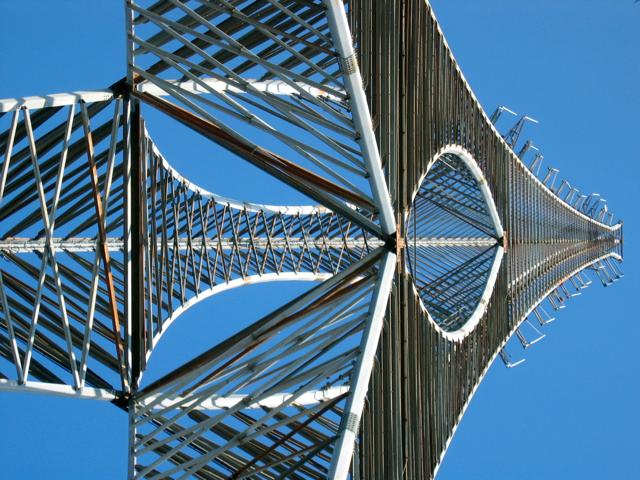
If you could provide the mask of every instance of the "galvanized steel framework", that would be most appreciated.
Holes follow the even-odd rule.
[[[621,276],[622,226],[595,195],[582,195],[566,181],[558,182],[555,168],[539,179],[540,155],[527,167],[523,160],[532,143],[517,147],[526,116],[502,137],[490,120],[473,95],[450,52],[428,4],[420,0],[363,1],[317,0],[126,0],[128,76],[105,90],[0,101],[2,168],[0,172],[0,278],[2,390],[31,391],[109,400],[130,413],[130,478],[432,478],[470,399],[496,355],[512,365],[504,347],[513,333],[526,346],[532,344],[520,326],[549,321],[543,300],[555,309],[590,282],[584,271],[592,271],[605,285]],[[152,384],[141,386],[141,376],[161,335],[188,307],[222,290],[250,283],[279,280],[319,281],[315,287]],[[200,189],[173,169],[148,136],[142,113],[152,107],[220,145],[229,158],[246,160],[321,204],[317,207],[266,206],[234,201]]]

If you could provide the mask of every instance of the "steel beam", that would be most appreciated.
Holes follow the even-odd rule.
[[[359,141],[367,167],[370,186],[379,211],[380,222],[384,233],[391,236],[396,230],[396,221],[381,162],[380,154],[374,132],[371,117],[365,92],[353,45],[353,41],[343,0],[324,0],[327,10],[328,19],[335,47],[340,55],[341,67],[346,89],[349,94],[349,104],[351,108],[353,119],[360,137]]]
[[[393,281],[396,265],[396,255],[388,251],[381,261],[378,277],[371,302],[366,330],[363,335],[360,349],[361,353],[352,376],[352,386],[344,412],[340,435],[336,444],[329,478],[333,480],[345,480],[348,476],[360,421],[380,336],[382,330],[387,304]]]
[[[24,109],[30,110],[35,109],[58,107],[73,105],[81,102],[90,103],[111,101],[114,97],[114,91],[108,90],[69,92],[71,93],[50,94],[45,96],[38,96],[15,98],[0,99],[0,113],[4,113]]]
[[[84,387],[79,389],[69,386],[55,383],[51,383],[32,381],[28,381],[24,383],[17,382],[4,379],[0,379],[0,392],[27,393],[39,394],[57,396],[92,400],[113,401],[116,399],[116,392],[109,390],[96,388]]]

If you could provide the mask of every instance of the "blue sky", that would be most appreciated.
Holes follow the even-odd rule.
[[[559,168],[562,176],[582,190],[600,192],[617,215],[625,220],[625,278],[608,289],[595,284],[558,315],[558,320],[545,328],[546,338],[525,352],[526,363],[509,371],[499,362],[493,366],[470,406],[441,468],[438,479],[561,479],[640,478],[637,433],[640,429],[640,378],[637,341],[640,331],[634,296],[639,293],[637,237],[640,156],[638,150],[640,7],[629,0],[433,0],[434,9],[462,70],[488,112],[501,103],[541,121],[525,131],[543,151],[546,164]],[[0,98],[102,88],[125,75],[123,8],[119,0],[88,1],[0,0]],[[126,469],[127,415],[108,404],[21,394],[0,394],[0,470],[6,478],[124,479]],[[214,322],[237,329],[307,287],[283,284],[234,290],[195,307],[172,327],[153,357],[147,379],[162,374],[172,362],[185,360],[203,350],[215,337],[196,333]],[[292,202],[300,198],[245,164],[225,165],[223,177],[214,162],[207,162],[208,144],[178,129],[166,135],[167,122],[150,114],[150,128],[168,159],[181,171],[214,192],[255,201]],[[512,346],[514,357],[523,353]]]

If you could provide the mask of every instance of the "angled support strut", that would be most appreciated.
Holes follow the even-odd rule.
[[[347,402],[339,436],[334,452],[329,478],[333,480],[346,480],[348,475],[361,416],[382,328],[387,305],[394,277],[396,258],[395,253],[387,252],[381,261],[378,279],[375,286],[368,317],[368,322],[361,343],[361,354],[353,373],[353,377],[350,395]]]
[[[343,0],[324,0],[327,10],[328,22],[336,49],[341,56],[340,60],[345,82],[345,87],[349,95],[349,101],[355,125],[360,136],[359,141],[369,176],[369,181],[373,196],[379,210],[379,216],[383,231],[387,236],[392,234],[396,231],[395,218],[388,189],[384,177],[384,173],[381,166],[381,158],[374,132],[368,105],[359,68],[357,62]]]

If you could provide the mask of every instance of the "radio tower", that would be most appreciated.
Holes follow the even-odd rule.
[[[110,401],[129,414],[129,479],[346,479],[432,478],[471,397],[497,355],[510,367],[516,363],[503,348],[512,335],[526,346],[536,342],[552,312],[590,283],[587,273],[607,286],[621,276],[622,228],[599,195],[582,193],[544,164],[533,143],[520,140],[524,125],[535,120],[523,115],[503,137],[492,123],[509,110],[501,106],[490,120],[465,81],[427,2],[352,0],[126,0],[127,76],[105,90],[1,100],[0,243],[0,355],[4,358],[0,390],[33,391]],[[314,287],[151,384],[140,381],[162,335],[191,306],[234,286],[278,280],[316,280]],[[226,149],[225,161],[247,161],[310,198],[318,206],[267,206],[232,200],[203,190],[175,170],[147,134],[144,117],[154,109]]]

